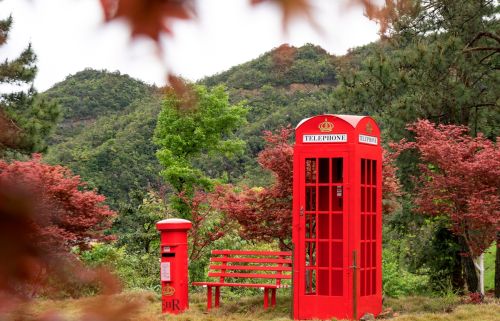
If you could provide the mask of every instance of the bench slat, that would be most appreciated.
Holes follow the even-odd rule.
[[[211,265],[210,264],[209,269],[214,270],[251,270],[256,271],[254,270],[261,271],[292,271],[292,267],[282,266],[283,267],[277,266],[258,266],[236,265],[227,265],[223,264],[221,265]]]
[[[243,273],[231,273],[213,272],[209,272],[208,275],[210,277],[219,277],[240,278],[252,278],[273,279],[291,279],[291,275],[277,274],[265,274]]]
[[[220,287],[236,287],[259,288],[264,290],[264,308],[268,308],[268,298],[269,290],[272,290],[272,306],[275,306],[276,296],[276,289],[290,287],[290,285],[281,284],[282,280],[291,280],[292,263],[291,252],[254,251],[230,250],[213,250],[210,262],[218,262],[209,266],[208,278],[219,278],[218,282],[214,281],[204,282],[192,282],[191,285],[196,286],[203,286],[207,287],[207,310],[210,310],[212,300],[211,295],[212,291],[212,287],[216,287],[215,296],[215,306],[219,308],[220,292]],[[234,279],[245,280],[245,282],[266,282],[265,280],[270,283],[232,283],[225,282],[225,278],[229,278],[234,282]],[[245,264],[250,262],[250,265]],[[229,263],[235,263],[234,265]]]
[[[291,256],[293,252],[285,251],[280,252],[272,251],[255,251],[235,250],[212,250],[212,255],[248,255],[269,256]]]
[[[221,257],[213,257],[209,259],[212,262],[235,262],[256,263],[275,263],[292,264],[291,259],[284,259],[262,258],[243,258]]]
[[[238,283],[232,283],[212,282],[192,282],[192,285],[197,286],[221,286],[242,287],[263,288],[278,288],[287,287],[285,286],[279,286],[275,284],[258,284]]]

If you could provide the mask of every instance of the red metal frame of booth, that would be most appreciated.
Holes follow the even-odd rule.
[[[361,116],[322,115],[303,120],[297,127],[294,154],[293,240],[294,246],[294,319],[326,319],[334,317],[356,319],[367,313],[378,315],[381,311],[381,243],[382,231],[381,211],[382,203],[381,179],[382,161],[379,129],[373,118]]]

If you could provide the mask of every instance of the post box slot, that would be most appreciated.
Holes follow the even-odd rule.
[[[162,257],[175,257],[175,253],[162,253]]]

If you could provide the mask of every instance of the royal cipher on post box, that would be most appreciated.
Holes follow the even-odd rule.
[[[381,254],[382,220],[381,215],[382,197],[381,184],[382,156],[379,127],[371,117],[344,115],[322,115],[304,119],[296,128],[296,143],[294,148],[293,191],[294,299],[294,319],[358,319],[367,313],[378,315],[382,307]]]
[[[173,218],[167,219],[157,222],[156,226],[161,235],[160,246],[161,259],[160,274],[162,294],[162,313],[168,313],[177,314],[189,308],[188,295],[188,256],[187,233],[192,226],[190,221],[182,219]]]

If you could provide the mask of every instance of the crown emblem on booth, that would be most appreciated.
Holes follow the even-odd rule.
[[[365,128],[367,133],[372,133],[373,129],[371,122],[368,122],[366,126],[366,128]]]
[[[325,121],[321,123],[320,123],[318,127],[321,132],[331,132],[333,130],[334,126],[334,124],[333,123],[328,121],[326,117],[325,120]]]

